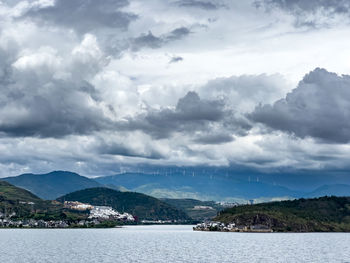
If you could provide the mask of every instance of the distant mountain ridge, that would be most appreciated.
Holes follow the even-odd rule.
[[[337,196],[350,196],[350,185],[340,184],[336,184],[332,185],[326,185],[322,186],[307,194],[307,197],[311,197],[330,196],[332,195]]]
[[[43,174],[24,174],[14,177],[9,177],[0,179],[14,185],[28,190],[41,198],[48,200],[53,200],[62,195],[79,190],[88,188],[97,187],[101,186],[101,184],[93,180],[75,173],[67,171],[54,171],[49,173]]]
[[[9,177],[1,179],[21,188],[27,189],[39,197],[45,199],[53,200],[59,197],[72,192],[89,188],[101,187],[105,187],[120,191],[131,191],[138,192],[158,198],[187,199],[188,198],[200,200],[227,201],[233,201],[241,203],[245,203],[252,198],[257,202],[262,202],[307,197],[318,197],[327,195],[344,196],[350,196],[350,185],[342,184],[324,185],[311,191],[297,191],[272,183],[259,181],[258,177],[253,180],[253,176],[229,176],[219,173],[214,175],[206,174],[184,172],[180,170],[172,173],[126,173],[109,176],[100,177],[92,179],[67,171],[56,171],[45,174],[24,174],[14,177]]]
[[[202,175],[195,176],[191,174],[175,173],[166,175],[161,174],[124,173],[112,176],[100,177],[94,179],[101,184],[118,185],[134,191],[140,192],[160,198],[189,198],[203,200],[214,200],[219,201],[227,199],[245,200],[250,199],[257,199],[263,197],[267,199],[277,197],[298,197],[303,195],[303,192],[295,191],[282,186],[274,185],[257,181],[247,181],[226,176],[218,175],[214,176]]]

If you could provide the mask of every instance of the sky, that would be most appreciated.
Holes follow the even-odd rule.
[[[135,167],[141,165],[245,167],[262,171],[288,170],[337,171],[348,171],[350,166],[350,2],[346,0],[130,0],[0,0],[0,177],[30,172],[39,173],[54,170],[70,170],[89,176],[116,174],[124,167]]]

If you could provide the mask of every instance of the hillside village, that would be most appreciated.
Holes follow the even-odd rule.
[[[94,206],[87,204],[75,201],[67,201],[63,203],[65,208],[72,211],[87,212],[88,216],[86,219],[82,219],[77,221],[61,220],[37,220],[32,218],[26,219],[18,219],[16,212],[12,212],[9,214],[4,213],[0,213],[0,227],[5,227],[14,228],[18,227],[29,228],[57,228],[80,227],[90,227],[101,226],[105,225],[108,226],[112,226],[117,223],[133,223],[137,220],[130,214],[126,213],[120,213],[111,207],[107,206]]]

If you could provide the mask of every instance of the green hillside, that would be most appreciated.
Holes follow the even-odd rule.
[[[190,218],[183,212],[168,204],[157,199],[143,194],[131,192],[122,192],[107,188],[97,187],[99,188],[92,188],[78,191],[68,194],[57,199],[59,202],[70,201],[78,201],[95,205],[106,206],[110,206],[121,212],[126,212],[138,217],[140,220],[189,220]]]
[[[78,213],[64,209],[62,204],[56,201],[47,201],[43,200],[24,189],[19,188],[8,183],[0,180],[0,213],[6,216],[15,213],[15,215],[11,217],[21,219],[26,218],[49,220],[76,220],[88,217],[83,213]]]
[[[161,200],[177,208],[178,209],[183,211],[193,219],[195,220],[202,221],[209,220],[215,217],[219,211],[220,211],[224,208],[222,206],[213,201],[202,201],[194,199],[169,199],[165,198]]]
[[[224,210],[214,220],[226,223],[236,223],[236,225],[267,225],[275,231],[312,232],[322,232],[326,231],[335,232],[346,232],[350,231],[350,197],[323,197],[312,199],[301,199],[290,201],[275,202],[252,205],[239,206]]]
[[[41,199],[30,192],[24,189],[19,188],[12,185],[4,181],[0,181],[0,200],[15,201],[35,202],[39,202],[42,201]]]

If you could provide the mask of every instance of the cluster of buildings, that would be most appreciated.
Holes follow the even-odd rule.
[[[195,206],[194,205],[193,210],[214,210],[214,208],[210,206]]]
[[[28,219],[18,220],[14,220],[10,218],[2,218],[4,219],[0,219],[0,228],[58,228],[79,227],[91,227],[96,226],[100,224],[105,221],[96,219],[90,220],[81,220],[77,222],[71,222],[64,220],[52,220],[48,221],[42,220]]]
[[[131,214],[127,213],[120,213],[112,208],[113,207],[103,206],[93,206],[93,207],[90,211],[89,219],[96,219],[113,220],[124,221],[133,222],[136,220],[135,219]]]
[[[64,203],[64,207],[72,210],[83,211],[89,211],[89,215],[88,219],[95,219],[107,221],[107,220],[111,220],[133,222],[135,221],[135,219],[131,214],[127,213],[121,213],[108,206],[95,206],[75,201],[65,201]]]
[[[85,204],[77,201],[65,201],[64,204],[64,208],[71,209],[71,210],[84,211],[88,210],[93,209],[93,206],[89,204]]]
[[[167,224],[178,223],[178,221],[176,220],[141,220],[141,223],[144,224]],[[181,222],[180,220],[179,222]]]
[[[10,218],[16,216],[16,214],[17,213],[13,212],[7,214],[0,212],[0,219]]]
[[[235,202],[217,202],[217,204],[218,204],[224,208],[231,208],[237,206],[239,206],[239,203]]]
[[[237,225],[234,223],[227,224],[220,222],[206,222],[198,224],[192,229],[195,231],[208,231],[229,232],[249,232],[266,233],[270,233],[274,231],[268,226],[264,225],[253,225],[247,226],[241,225]]]
[[[20,204],[31,205],[35,205],[35,203],[33,202],[29,202],[19,201]]]
[[[242,201],[240,203],[236,202],[227,202],[223,201],[221,202],[217,202],[217,204],[224,208],[230,208],[243,205],[254,205],[256,202],[256,200],[252,199],[248,200],[246,202]]]
[[[0,227],[5,228],[65,228],[70,226],[68,222],[62,220],[52,221],[54,220],[48,221],[31,219],[17,220],[13,220],[10,218],[3,218],[1,219],[0,220]]]
[[[86,227],[99,224],[102,223],[97,220],[91,221],[85,221],[85,220],[78,222],[70,222],[66,220],[48,220],[50,221],[31,219],[33,218],[25,219],[20,219],[16,218],[16,213],[14,212],[7,214],[0,212],[0,228],[65,228],[75,226],[86,226]]]

